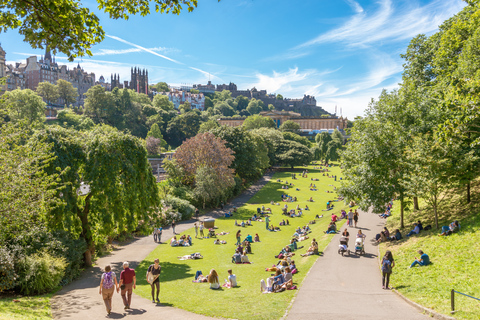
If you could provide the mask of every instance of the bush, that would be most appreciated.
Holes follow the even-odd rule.
[[[195,210],[195,208],[189,201],[181,199],[171,195],[167,195],[165,202],[166,205],[171,207],[174,211],[178,211],[181,215],[181,220],[186,220],[190,219],[193,215]]]
[[[15,281],[17,277],[14,267],[14,258],[12,254],[5,248],[0,248],[0,292],[2,292],[11,289],[15,286]]]
[[[19,281],[16,283],[20,293],[25,295],[40,294],[46,293],[51,291],[57,287],[64,276],[64,271],[67,264],[66,263],[64,258],[56,258],[45,252],[44,253],[34,254],[17,261],[17,272],[19,276]]]

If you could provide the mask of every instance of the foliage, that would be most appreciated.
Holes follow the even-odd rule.
[[[95,125],[91,118],[76,114],[71,108],[65,108],[57,113],[57,119],[60,125],[66,128],[72,128],[79,131],[92,129]]]
[[[297,123],[291,120],[287,120],[280,125],[279,130],[283,132],[290,132],[298,134],[300,131],[300,125]]]
[[[173,102],[169,101],[168,97],[166,95],[158,94],[154,96],[152,103],[154,107],[159,108],[165,111],[169,111],[174,109],[174,106]]]
[[[277,94],[276,97],[277,100],[283,100],[283,96],[281,94]]]
[[[190,219],[193,215],[195,210],[195,207],[191,205],[189,201],[181,199],[171,195],[168,195],[164,200],[166,205],[169,206],[175,211],[181,214],[182,215],[176,218],[178,220],[186,220]]]
[[[39,83],[36,90],[37,94],[43,98],[47,104],[49,104],[57,101],[59,97],[58,87],[53,84],[49,82],[42,82],[40,83]]]
[[[275,128],[276,126],[273,120],[269,117],[264,117],[256,114],[246,118],[242,125],[243,126],[244,126],[246,130],[249,130],[256,129],[264,127],[269,128]]]
[[[217,128],[220,126],[218,122],[219,121],[213,120],[212,119],[202,123],[199,128],[199,132],[197,133],[204,133],[212,130],[213,129]]]
[[[59,97],[63,102],[64,105],[67,106],[76,102],[78,95],[78,90],[74,87],[73,87],[72,83],[62,79],[58,79],[60,80],[57,80],[57,85],[56,85]]]
[[[14,257],[3,245],[0,249],[0,293],[11,289],[15,286],[16,278],[17,280],[17,275],[14,268]]]
[[[292,169],[296,166],[301,166],[308,163],[312,160],[313,156],[309,148],[297,142],[289,140],[283,140],[275,144],[276,150],[275,158],[276,160],[276,164],[290,166]]]
[[[295,133],[287,131],[282,132],[282,133],[285,140],[295,141],[307,147],[311,146],[310,145],[310,143],[306,137],[302,137],[299,135]]]
[[[263,109],[263,108],[260,103],[263,101],[252,98],[248,104],[247,108],[245,109],[251,114],[249,115],[254,115],[260,113]]]
[[[153,136],[149,136],[146,140],[146,148],[149,155],[156,155],[160,153],[161,153],[161,144],[162,140],[154,137]]]
[[[61,52],[67,55],[71,62],[76,57],[91,55],[90,47],[104,40],[105,34],[96,14],[92,12],[78,1],[68,0],[60,2],[52,0],[35,0],[27,2],[19,0],[1,0],[0,5],[3,9],[0,16],[0,29],[4,32],[10,29],[19,29],[19,33],[24,36],[24,41],[29,43],[34,48],[44,48],[45,43],[48,43],[49,48],[53,49],[53,53]],[[132,15],[138,14],[145,16],[151,13],[151,1],[135,1],[97,0],[98,8],[108,14],[110,18],[127,20]],[[183,10],[184,5],[190,13],[197,5],[197,0],[152,0],[155,12],[178,14]]]
[[[166,146],[166,143],[164,139],[163,141],[163,136],[157,123],[154,123],[147,134],[147,139],[150,137],[155,138],[159,140],[158,143],[159,146],[164,147]]]
[[[12,122],[26,121],[30,125],[36,123],[45,122],[45,104],[39,96],[33,91],[29,89],[21,90],[17,89],[12,91],[8,91],[4,93],[0,102],[0,109],[4,109]]]
[[[198,132],[200,127],[201,121],[201,117],[197,111],[192,111],[180,115],[174,118],[168,124],[165,136],[165,139],[170,146],[176,147],[180,146],[184,140],[195,136]]]
[[[156,84],[151,86],[151,88],[156,90],[158,92],[169,92],[169,87],[167,83],[165,82],[159,82]]]
[[[56,288],[60,283],[60,280],[63,278],[66,265],[64,258],[55,258],[45,251],[44,253],[34,254],[30,256],[26,256],[18,261],[17,264],[19,279],[18,284],[19,288],[19,292],[25,295],[40,294],[49,292]]]
[[[267,155],[269,159],[269,165],[272,166],[275,164],[276,144],[285,139],[284,138],[282,132],[272,128],[261,128],[250,131],[252,134],[261,138],[263,144],[267,151]]]

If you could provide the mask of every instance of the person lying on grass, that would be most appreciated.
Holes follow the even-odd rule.
[[[455,220],[448,226],[442,226],[442,233],[438,235],[441,236],[447,236],[452,234],[453,233],[458,231],[460,227],[460,226],[457,220]]]
[[[275,265],[269,268],[265,268],[265,271],[273,271],[282,270],[289,266],[287,259],[283,259],[276,264],[278,265]]]

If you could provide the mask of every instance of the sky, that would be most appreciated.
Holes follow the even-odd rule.
[[[205,84],[210,80],[215,84],[235,83],[239,89],[266,89],[268,93],[278,93],[287,98],[302,98],[304,94],[316,96],[317,105],[334,114],[337,105],[337,114],[351,118],[362,116],[372,98],[377,99],[383,89],[393,90],[401,80],[403,59],[399,56],[405,52],[410,40],[418,34],[432,35],[441,23],[461,10],[465,4],[462,0],[358,0],[298,0],[199,0],[197,8],[189,14],[186,10],[179,15],[153,13],[147,17],[133,16],[127,21],[109,19],[107,15],[99,11],[95,0],[86,0],[81,3],[97,13],[106,35],[105,40],[91,49],[93,56],[77,59],[72,63],[68,62],[65,55],[57,54],[56,62],[74,67],[78,62],[85,71],[95,73],[97,80],[102,74],[109,83],[112,72],[120,74],[121,81],[130,80],[130,68],[137,67],[148,70],[150,83],[165,82],[173,86]],[[7,63],[24,62],[29,55],[44,55],[44,50],[32,49],[15,30],[0,33],[0,42],[7,55]]]

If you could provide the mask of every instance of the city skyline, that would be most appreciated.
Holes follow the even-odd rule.
[[[271,93],[279,93],[288,98],[301,98],[304,94],[316,96],[317,105],[334,114],[336,106],[350,119],[363,114],[371,98],[377,98],[383,88],[391,90],[400,82],[403,62],[400,56],[406,49],[411,38],[420,33],[432,34],[443,21],[460,10],[465,5],[461,0],[449,1],[359,1],[349,0],[326,3],[318,1],[308,1],[293,5],[288,1],[221,1],[199,1],[197,9],[192,13],[182,12],[179,16],[152,14],[147,17],[132,17],[127,21],[110,20],[106,15],[98,12],[94,1],[88,1],[84,4],[98,13],[107,36],[104,41],[91,49],[93,56],[68,62],[64,55],[58,54],[55,60],[72,68],[79,63],[85,71],[94,72],[97,80],[102,74],[109,83],[111,73],[120,74],[121,80],[129,80],[131,67],[148,68],[150,83],[164,81],[173,86],[184,84],[206,84],[209,79],[216,84],[235,82],[239,89],[264,89]],[[44,54],[44,50],[31,48],[14,30],[2,34],[0,39],[7,56],[7,63],[26,61],[27,56]]]

